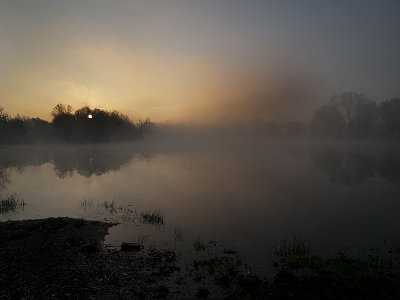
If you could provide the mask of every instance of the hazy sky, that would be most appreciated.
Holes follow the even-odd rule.
[[[350,90],[362,92],[372,100],[379,101],[400,95],[400,1],[303,0],[252,1],[227,0],[175,1],[159,0],[127,1],[83,0],[76,1],[38,0],[0,0],[0,103],[9,113],[49,118],[52,107],[58,103],[67,103],[76,108],[85,105],[107,109],[119,109],[134,119],[148,116],[155,121],[183,121],[248,120],[259,119],[277,121],[297,118],[307,119],[318,104],[328,101],[332,94]]]

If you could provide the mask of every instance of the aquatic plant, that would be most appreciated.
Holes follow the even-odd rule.
[[[162,211],[149,211],[145,212],[142,212],[141,215],[141,220],[143,224],[163,225],[165,224],[165,219],[164,215]]]
[[[296,255],[297,256],[304,256],[310,254],[312,248],[308,245],[306,243],[303,239],[293,235],[293,239],[289,241],[286,238],[282,239],[281,243],[279,246],[274,249],[274,254],[279,257],[284,258]]]
[[[174,230],[174,240],[177,241],[182,241],[183,237],[183,230],[181,226],[176,226]]]
[[[107,200],[99,204],[99,206],[104,208],[105,209],[109,210],[110,214],[112,213],[116,213],[117,212],[116,207],[117,209],[116,205],[115,200],[114,198],[111,202],[108,202]]]
[[[227,256],[226,255],[222,256],[217,255],[217,256],[199,259],[195,259],[193,262],[193,266],[194,270],[199,278],[203,278],[207,276],[207,274],[214,277],[214,282],[218,285],[223,287],[227,287],[231,285],[240,274],[241,270],[242,261],[238,255],[232,256],[231,255]]]
[[[0,200],[0,214],[7,214],[14,213],[18,210],[24,208],[26,204],[24,200],[18,195],[14,193],[1,197]]]
[[[193,245],[196,251],[201,251],[205,250],[206,246],[201,240],[200,235],[195,241]]]
[[[85,198],[83,201],[82,200],[80,205],[82,209],[83,208],[86,212],[86,209],[91,209],[93,206],[93,199],[89,199],[91,200]]]

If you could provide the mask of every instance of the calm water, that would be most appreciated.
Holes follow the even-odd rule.
[[[139,241],[149,246],[190,249],[197,237],[206,242],[213,240],[220,241],[224,246],[236,248],[244,260],[254,265],[265,265],[272,249],[285,237],[299,235],[311,243],[313,250],[331,252],[346,248],[359,249],[372,247],[385,237],[400,242],[400,146],[392,143],[376,145],[366,143],[336,144],[296,141],[273,141],[251,138],[222,140],[187,140],[178,142],[149,141],[138,144],[118,145],[48,146],[0,147],[0,183],[2,196],[15,193],[25,200],[26,206],[0,213],[0,220],[41,218],[57,216],[79,217],[120,222],[118,226],[111,228],[105,243],[117,246],[124,241],[132,242]],[[145,214],[160,216],[156,221],[143,218]]]

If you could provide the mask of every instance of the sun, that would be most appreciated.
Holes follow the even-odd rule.
[[[88,116],[89,119],[92,119],[93,117],[90,113]]]

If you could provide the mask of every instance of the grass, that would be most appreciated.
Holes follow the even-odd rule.
[[[85,210],[86,211],[87,209],[91,209],[93,206],[93,199],[89,199],[91,200],[85,198],[82,202],[81,200],[81,208]]]
[[[110,202],[107,201],[107,200],[101,203],[101,204],[99,205],[105,209],[110,211],[110,215],[111,213],[115,213],[117,212],[116,208],[117,210],[116,204],[114,199]]]
[[[343,253],[340,253],[334,257],[326,258],[317,255],[289,256],[277,269],[277,273],[273,282],[273,286],[277,291],[299,295],[304,298],[333,298],[341,298],[353,296],[358,299],[361,298],[380,298],[384,299],[395,296],[396,299],[400,297],[400,275],[399,271],[376,264],[369,261],[363,261],[359,259],[348,256]]]
[[[200,237],[201,236],[197,237],[193,245],[196,251],[203,251],[207,248],[206,247],[205,243],[202,242]]]
[[[279,246],[274,249],[274,254],[276,257],[280,257],[282,259],[293,256],[303,256],[307,255],[311,253],[311,247],[302,239],[294,235],[292,240],[288,240],[285,238],[282,240],[280,246]]]
[[[18,195],[14,193],[2,197],[0,200],[0,214],[7,214],[14,213],[18,210],[20,209],[24,209],[24,208],[26,204],[24,200]]]
[[[196,260],[193,261],[193,266],[195,271],[199,272],[198,277],[200,278],[202,277],[201,272],[204,271],[209,275],[214,277],[215,283],[223,287],[228,287],[237,279],[240,274],[241,270],[240,268],[242,264],[241,259],[237,256],[214,256],[214,257]]]
[[[182,241],[183,237],[183,230],[181,226],[176,226],[174,230],[174,239],[177,243],[177,241]]]
[[[241,297],[260,298],[281,299],[400,299],[400,264],[397,263],[400,257],[400,248],[394,246],[382,251],[372,249],[366,259],[351,256],[343,252],[329,257],[325,257],[312,253],[311,248],[305,241],[295,236],[291,241],[283,240],[280,246],[275,249],[274,255],[277,260],[274,265],[275,269],[275,276],[268,281],[265,281],[254,288],[248,289]]]
[[[126,225],[129,223],[143,224],[148,225],[153,225],[157,227],[164,226],[165,224],[165,216],[162,210],[152,210],[140,211],[135,208],[131,208],[132,204],[127,204],[127,205],[119,203],[116,199],[101,201],[95,201],[92,199],[83,199],[80,204],[81,208],[86,212],[97,208],[106,212],[108,212],[107,221],[111,220]],[[175,230],[176,237],[179,238],[179,234],[182,239],[183,232],[180,227],[181,232]],[[95,202],[98,205],[94,205]]]
[[[164,215],[162,211],[148,211],[146,212],[142,212],[141,215],[141,219],[143,224],[160,225],[164,225],[165,223],[165,219]]]

